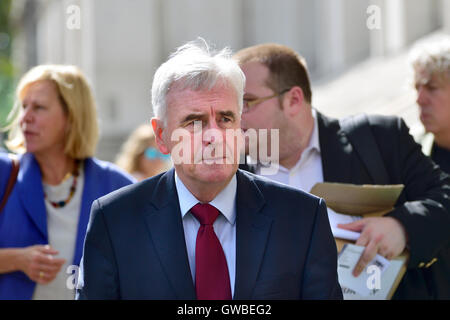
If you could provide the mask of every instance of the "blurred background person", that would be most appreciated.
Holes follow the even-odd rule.
[[[149,124],[145,126],[145,124],[138,127],[129,137],[122,147],[120,153],[117,157],[116,164],[123,169],[135,177],[139,181],[168,170],[171,166],[170,155],[162,154],[157,148],[154,135],[153,130]]]
[[[417,94],[417,102],[420,112],[420,120],[424,127],[426,134],[420,135],[418,139],[422,144],[424,153],[428,155],[446,172],[450,174],[450,37],[445,37],[439,40],[418,43],[411,51],[410,60],[414,73],[414,83]]]
[[[133,178],[114,165],[93,158],[98,138],[97,114],[94,99],[85,77],[77,67],[61,65],[41,65],[33,68],[22,77],[16,91],[16,103],[12,111],[13,121],[9,127],[10,135],[6,144],[9,149],[19,153],[20,167],[16,182],[3,209],[0,213],[0,299],[74,299],[74,290],[65,286],[69,276],[66,272],[69,265],[79,265],[92,202],[96,199],[116,189],[134,182]],[[6,184],[11,174],[12,161],[4,155],[0,155],[0,200],[4,197]]]
[[[410,62],[414,72],[414,83],[417,94],[417,102],[420,113],[420,119],[425,131],[417,136],[416,140],[421,143],[423,152],[430,156],[432,160],[440,166],[442,170],[450,174],[450,37],[446,36],[435,40],[417,43],[410,52]],[[428,283],[433,283],[432,290],[435,297],[439,299],[450,299],[450,241],[440,252],[436,258],[436,263],[432,264],[425,270]]]

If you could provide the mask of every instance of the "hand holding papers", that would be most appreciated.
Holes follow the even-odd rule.
[[[345,244],[338,257],[338,275],[340,284],[342,288],[345,300],[381,300],[390,299],[399,283],[404,272],[405,259],[401,256],[393,260],[389,261],[378,255],[373,259],[358,277],[354,277],[351,272],[365,247],[349,244]]]
[[[331,229],[334,237],[341,239],[345,239],[355,241],[360,237],[360,233],[343,229],[338,227],[338,224],[344,224],[351,223],[355,221],[360,220],[363,216],[348,215],[337,213],[335,211],[328,207],[327,211]]]
[[[381,280],[386,278],[381,276],[389,266],[390,262],[382,256],[378,255],[370,262],[359,276],[355,278],[352,274],[352,271],[357,263],[365,247],[350,244],[346,244],[340,252],[338,260],[338,275],[341,286],[355,292],[356,293],[365,297],[369,296],[370,293],[374,293],[382,288]]]
[[[358,185],[338,183],[318,183],[312,188],[311,193],[324,198],[329,209],[328,215],[331,228],[337,244],[338,251],[351,250],[344,253],[345,263],[340,262],[338,270],[340,283],[344,294],[344,299],[390,299],[394,293],[406,269],[408,254],[404,253],[389,262],[380,255],[376,255],[378,249],[372,240],[364,241],[377,235],[369,231],[369,237],[361,237],[359,232],[366,233],[364,226],[373,223],[376,228],[367,229],[385,230],[383,226],[391,224],[391,218],[383,218],[385,214],[392,210],[399,196],[403,189],[403,185]],[[381,284],[381,289],[366,291],[372,287],[367,287],[368,276],[365,271],[370,271],[370,263],[366,266],[358,264],[363,252],[367,260],[384,267],[379,273]],[[368,247],[351,245],[359,239],[360,244]],[[346,224],[346,229],[338,228],[339,224]],[[353,269],[360,276],[355,277],[352,273]],[[355,269],[356,265],[360,266]]]

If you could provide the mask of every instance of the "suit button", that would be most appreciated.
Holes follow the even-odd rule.
[[[437,261],[437,258],[433,258],[430,262],[427,263],[425,267],[428,268],[434,263]]]
[[[424,264],[426,263],[423,262],[419,263],[418,267],[421,268],[422,268],[426,265]]]

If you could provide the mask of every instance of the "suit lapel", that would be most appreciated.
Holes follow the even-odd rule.
[[[262,262],[267,241],[271,225],[272,218],[261,213],[262,208],[264,207],[265,201],[263,196],[254,182],[250,180],[248,176],[238,170],[237,175],[237,191],[236,246],[236,270],[234,299],[239,300],[251,298],[252,293],[259,271]]]
[[[178,298],[185,299],[196,299],[195,289],[191,274],[187,255],[180,209],[174,179],[174,170],[172,169],[161,178],[152,195],[152,207],[148,209],[144,217],[162,265]],[[261,213],[265,201],[257,186],[244,173],[237,171],[237,189],[236,248],[236,271],[234,299],[250,299],[263,257],[271,225],[272,218]]]
[[[21,201],[25,208],[25,210],[39,231],[46,242],[48,242],[47,227],[47,219],[41,175],[39,165],[32,154],[27,153],[22,156],[20,165],[21,169],[18,176],[18,180],[19,196]]]
[[[161,177],[154,190],[150,206],[144,216],[147,225],[150,232],[152,241],[159,256],[162,265],[176,294],[178,299],[196,299],[196,295],[188,260],[181,215],[174,179],[174,170],[171,169]]]
[[[324,180],[326,182],[333,182],[352,183],[352,165],[354,160],[352,156],[352,152],[353,148],[344,132],[340,128],[339,122],[336,120],[327,118],[319,112],[317,112],[319,131],[319,139]]]

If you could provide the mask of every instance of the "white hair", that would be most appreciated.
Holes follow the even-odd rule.
[[[429,78],[420,80],[427,80],[434,75],[442,76],[446,77],[446,81],[450,81],[450,37],[447,36],[429,41],[425,41],[419,42],[414,46],[409,55],[409,61],[415,71],[420,70],[425,73],[425,76]]]
[[[225,48],[218,52],[211,50],[207,42],[201,38],[197,38],[197,40],[191,41],[180,47],[169,57],[169,59],[158,68],[154,76],[152,87],[152,98],[153,112],[155,117],[161,119],[166,126],[167,103],[166,98],[172,86],[177,85],[177,89],[186,90],[211,90],[216,84],[221,83],[231,86],[235,91],[237,95],[239,109],[239,113],[242,112],[245,77],[237,62],[232,57],[232,53],[229,48]]]

